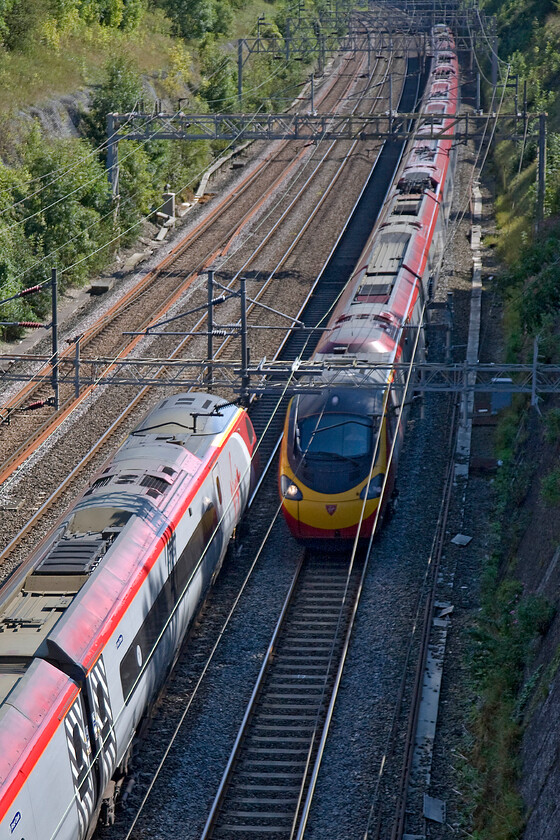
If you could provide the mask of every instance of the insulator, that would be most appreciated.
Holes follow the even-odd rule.
[[[44,284],[39,284],[32,287],[22,290],[18,293],[17,297],[23,297],[27,295],[31,294],[42,289],[43,285]]]

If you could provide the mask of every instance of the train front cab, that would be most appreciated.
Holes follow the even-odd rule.
[[[359,530],[360,538],[370,538],[384,482],[388,451],[387,419],[381,416],[383,400],[381,391],[341,387],[318,394],[300,395],[291,401],[286,418],[279,465],[279,487],[285,519],[292,534],[306,546],[333,551],[344,550]]]

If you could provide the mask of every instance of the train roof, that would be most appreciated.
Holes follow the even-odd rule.
[[[139,586],[167,541],[175,523],[189,505],[212,464],[217,450],[237,419],[239,409],[210,394],[177,394],[162,401],[144,418],[83,495],[38,555],[32,571],[0,608],[0,659],[27,662],[36,654],[60,661],[67,657],[86,671],[95,663],[102,630],[111,633],[114,625],[106,617],[116,614],[133,587]],[[11,687],[6,676],[4,685],[0,679],[0,704]],[[16,671],[11,679],[13,685],[25,670]]]
[[[387,384],[392,376],[389,365],[400,358],[403,331],[411,318],[428,261],[428,255],[437,220],[453,142],[449,137],[439,138],[434,132],[434,126],[448,127],[453,133],[453,119],[458,107],[458,90],[456,80],[458,65],[450,30],[444,25],[434,28],[434,61],[423,104],[424,112],[433,116],[432,124],[420,127],[403,160],[397,181],[385,203],[379,219],[362,252],[359,263],[342,294],[325,331],[319,340],[313,359],[326,369],[320,376],[323,386],[333,378],[362,386],[370,381],[378,387]],[[351,361],[354,367],[345,374],[340,368]],[[363,366],[368,363],[373,367],[369,375]]]
[[[161,401],[145,416],[132,433],[131,438],[150,434],[159,437],[172,437],[189,449],[199,448],[199,439],[204,437],[207,444],[210,436],[218,434],[226,430],[231,420],[239,410],[237,406],[226,402],[221,398],[206,393],[190,392],[182,394],[176,394]]]

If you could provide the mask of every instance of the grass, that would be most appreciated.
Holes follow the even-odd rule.
[[[497,241],[497,250],[501,260],[509,265],[518,260],[532,233],[534,210],[534,186],[536,175],[536,163],[532,163],[519,173],[512,163],[517,161],[517,155],[511,143],[502,143],[497,151],[497,164],[501,175],[503,192],[498,196],[495,203],[497,226],[499,230]]]
[[[38,104],[47,99],[75,93],[79,90],[98,83],[108,59],[117,53],[129,54],[143,74],[149,75],[158,72],[167,65],[169,52],[175,42],[169,33],[169,25],[162,15],[149,13],[137,32],[131,34],[103,27],[77,27],[75,31],[62,34],[58,39],[58,43],[44,44],[42,48],[26,53],[0,51],[0,114],[12,114],[23,108]]]
[[[272,23],[276,10],[273,3],[269,3],[264,0],[253,0],[253,2],[245,4],[241,9],[236,9],[235,11],[233,27],[231,35],[232,39],[244,38],[250,35],[256,36],[257,30],[256,20],[262,15],[267,23]]]
[[[544,422],[545,438],[548,443],[552,444],[556,444],[560,442],[560,408],[554,408],[549,409],[544,416]]]

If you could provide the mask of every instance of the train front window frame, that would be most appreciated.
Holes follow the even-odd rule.
[[[374,424],[371,419],[367,419],[350,413],[325,414],[321,415],[309,415],[298,420],[297,427],[297,437],[298,447],[305,457],[322,458],[338,457],[352,459],[359,459],[371,455],[373,443]]]

